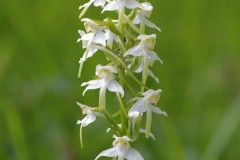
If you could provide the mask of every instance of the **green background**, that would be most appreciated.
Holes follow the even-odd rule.
[[[103,150],[111,147],[113,138],[105,132],[106,124],[102,119],[83,129],[84,149],[80,149],[79,138],[79,128],[76,124],[77,120],[82,118],[81,111],[75,102],[78,101],[96,106],[98,102],[98,91],[90,91],[83,97],[81,83],[90,80],[94,74],[95,65],[102,62],[98,61],[105,58],[101,55],[96,55],[84,65],[82,80],[77,78],[78,66],[78,61],[82,54],[81,44],[75,43],[79,36],[76,30],[84,28],[78,17],[79,13],[78,7],[87,1],[27,0],[0,0],[0,160],[92,160]],[[154,116],[152,131],[158,140],[145,140],[143,135],[139,137],[143,140],[136,143],[136,149],[148,160],[234,160],[240,157],[240,138],[239,134],[240,128],[240,26],[239,16],[240,12],[240,0],[181,0],[151,0],[154,8],[151,20],[163,30],[160,34],[155,30],[149,30],[148,34],[157,33],[157,42],[155,50],[164,62],[163,66],[156,63],[153,70],[160,79],[160,83],[156,84],[152,79],[147,82],[155,89],[161,88],[163,92],[158,106],[167,112],[169,116]],[[91,8],[86,17],[100,19],[105,16],[98,17],[100,10]],[[108,100],[108,105],[114,105],[115,98],[113,94],[108,94]]]

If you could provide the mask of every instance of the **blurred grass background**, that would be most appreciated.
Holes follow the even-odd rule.
[[[78,37],[77,30],[84,28],[78,18],[79,12],[77,7],[87,1],[67,1],[45,0],[38,1],[22,0],[0,0],[0,160],[91,160],[101,151],[110,147],[113,140],[110,136],[106,137],[105,129],[99,125],[107,126],[101,119],[83,130],[84,142],[84,149],[80,149],[79,138],[79,127],[75,124],[77,120],[82,118],[81,111],[74,102],[78,101],[97,106],[97,91],[91,91],[82,97],[81,83],[90,79],[95,70],[95,66],[103,56],[97,55],[85,64],[82,79],[77,79],[78,61],[83,52],[81,45],[76,43]],[[159,106],[168,113],[168,117],[155,116],[152,131],[157,137],[156,141],[144,139],[136,144],[136,149],[140,151],[146,160],[155,160],[159,159],[172,160],[234,160],[240,157],[239,151],[240,147],[240,62],[240,23],[239,19],[240,11],[239,7],[240,1],[236,0],[211,0],[186,0],[180,1],[174,0],[166,1],[151,0],[154,10],[151,18],[162,30],[158,35],[156,50],[164,61],[163,65],[155,64],[154,71],[160,78],[160,85],[149,79],[150,85],[156,89],[161,88],[163,92]],[[93,17],[97,15],[94,10],[90,10],[89,17]],[[108,101],[109,106],[116,102]],[[155,33],[155,30],[149,30],[149,33]],[[113,95],[109,94],[110,98],[114,99]]]

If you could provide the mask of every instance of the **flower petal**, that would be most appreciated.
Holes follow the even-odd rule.
[[[103,8],[102,12],[107,11],[111,11],[119,9],[119,2],[113,1],[111,2],[110,2]]]
[[[136,7],[141,7],[140,3],[135,0],[126,0],[126,5],[125,3],[126,7],[126,8],[131,9],[138,8]]]
[[[167,113],[164,111],[163,111],[160,109],[152,105],[151,104],[151,108],[152,112],[159,114],[163,114],[163,115],[167,116]]]
[[[142,133],[146,133],[146,130],[141,128],[140,128],[139,132]],[[156,140],[155,136],[151,133],[150,132],[150,137],[154,140]]]
[[[138,45],[137,45],[131,48],[125,52],[124,56],[126,56],[130,54],[130,55],[137,56],[141,56],[143,53],[142,49],[140,44]]]
[[[162,30],[153,23],[147,19],[145,17],[141,16],[142,23],[146,25],[151,28],[155,28],[159,31],[160,31]]]
[[[106,45],[106,38],[104,32],[100,30],[98,30],[95,35],[94,37],[94,41],[93,39],[94,43],[99,44],[100,44],[105,47]]]
[[[123,98],[124,94],[124,91],[121,85],[115,80],[112,80],[108,83],[107,88],[108,90],[112,92],[119,92]]]
[[[82,124],[83,128],[84,127],[88,125],[96,120],[96,116],[93,114],[89,115],[88,115],[84,117],[81,121],[79,120],[78,119],[77,124]]]
[[[145,112],[146,112],[146,106],[144,98],[139,98],[135,104],[134,104],[130,110],[129,109],[128,116],[131,112],[135,111],[142,112],[140,113]]]
[[[153,78],[154,78],[157,83],[159,83],[159,78],[157,78],[151,70],[148,70],[148,74]]]
[[[95,0],[94,5],[94,6],[98,7],[99,6],[103,7],[105,5],[105,1],[107,0]]]
[[[103,82],[102,80],[90,80],[90,81],[82,83],[81,87],[82,86],[84,86],[88,85],[85,89],[83,93],[83,96],[87,90],[89,90],[96,89],[101,87]]]
[[[115,157],[119,154],[119,150],[118,152],[117,148],[113,147],[113,148],[108,149],[101,152],[95,159],[96,160],[100,157],[102,156],[109,157]]]
[[[126,151],[125,158],[128,160],[144,160],[144,159],[138,151],[131,147]]]

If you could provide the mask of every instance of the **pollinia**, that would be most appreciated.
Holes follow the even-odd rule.
[[[153,7],[150,2],[140,2],[140,0],[91,0],[78,8],[81,10],[80,16],[81,22],[84,24],[85,30],[78,30],[80,37],[77,41],[82,43],[82,47],[85,51],[79,61],[80,64],[78,77],[81,77],[84,62],[96,54],[100,54],[107,59],[107,64],[99,64],[96,66],[95,79],[82,83],[85,88],[83,95],[89,90],[99,89],[98,107],[93,107],[77,102],[77,104],[81,109],[85,117],[77,122],[80,126],[80,141],[82,147],[82,128],[87,126],[99,118],[103,118],[108,122],[109,126],[105,131],[112,133],[114,139],[112,148],[103,151],[95,158],[97,159],[102,156],[109,157],[120,160],[142,160],[144,159],[138,151],[132,147],[135,141],[138,141],[138,134],[145,134],[146,138],[155,138],[151,132],[152,118],[153,113],[167,116],[166,112],[162,111],[160,108],[156,107],[160,97],[161,89],[152,89],[147,86],[147,79],[152,78],[159,84],[159,80],[154,74],[151,69],[155,61],[163,62],[154,51],[156,41],[156,34],[146,34],[146,27],[153,28],[159,31],[161,30],[154,23],[149,20]],[[99,7],[103,10],[101,13],[110,12],[118,19],[112,19],[110,16],[102,20],[83,18],[86,12],[90,6]],[[116,113],[109,113],[109,107],[106,102],[106,92],[113,92],[116,96],[119,103],[113,107],[118,108]],[[136,83],[140,88],[134,87],[129,83]],[[144,127],[142,129],[142,123]]]

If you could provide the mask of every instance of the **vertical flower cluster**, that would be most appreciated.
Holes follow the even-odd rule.
[[[157,104],[160,98],[161,89],[150,89],[147,85],[147,81],[149,77],[153,78],[159,84],[159,80],[150,69],[156,61],[162,62],[154,50],[156,42],[156,34],[146,34],[146,28],[149,27],[160,31],[159,27],[149,20],[153,7],[150,2],[142,2],[139,0],[91,0],[78,8],[81,9],[80,18],[84,25],[85,30],[78,30],[80,37],[77,41],[82,43],[82,47],[85,51],[79,61],[80,65],[79,70],[79,77],[81,77],[84,62],[96,54],[100,54],[109,62],[106,64],[99,64],[96,66],[95,79],[90,80],[81,84],[86,87],[82,95],[84,95],[86,91],[95,89],[99,90],[98,107],[91,107],[77,102],[85,116],[82,120],[76,121],[80,126],[80,138],[82,146],[82,127],[85,127],[92,123],[100,117],[109,122],[109,128],[113,133],[114,140],[111,148],[103,151],[95,158],[97,159],[102,156],[108,157],[112,157],[119,160],[142,160],[144,159],[140,153],[132,147],[134,141],[138,140],[138,133],[144,133],[146,138],[155,138],[151,132],[152,118],[153,113],[167,116],[167,113],[158,108]],[[101,20],[93,20],[89,18],[82,18],[91,6],[103,8],[101,14],[108,12],[117,15],[117,19],[108,18]],[[110,94],[116,94],[119,104],[114,108],[118,108],[117,114],[110,113],[106,101],[106,92],[113,92]],[[142,128],[142,118],[146,116],[145,129]],[[139,88],[132,88],[130,83],[134,83],[138,84]],[[141,79],[136,78],[139,73],[141,75]]]

